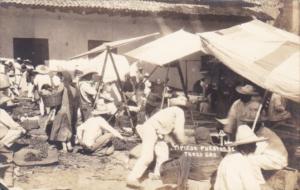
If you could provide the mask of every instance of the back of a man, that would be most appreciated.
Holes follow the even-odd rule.
[[[220,162],[222,158],[221,151],[219,147],[211,144],[211,139],[209,130],[206,128],[200,127],[195,130],[195,136],[196,144],[174,146],[172,150],[175,152],[181,152],[182,155],[172,160],[166,162],[162,165],[161,169],[161,173],[162,179],[164,183],[175,183],[180,187],[189,186],[189,189],[196,189],[201,186],[205,186],[209,188],[211,186],[210,181],[211,176],[215,173]]]

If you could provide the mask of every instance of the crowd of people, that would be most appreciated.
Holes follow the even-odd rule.
[[[219,131],[227,135],[230,141],[225,143],[227,148],[221,148],[212,142],[210,131],[206,128],[200,127],[196,128],[194,134],[194,142],[190,143],[185,132],[186,111],[189,109],[188,98],[166,90],[166,85],[158,79],[154,82],[149,82],[149,75],[140,67],[137,74],[133,77],[128,74],[122,83],[114,82],[103,82],[101,76],[97,73],[83,73],[77,69],[74,74],[66,71],[52,73],[46,65],[39,65],[34,68],[29,60],[18,59],[10,61],[1,61],[0,82],[0,143],[1,151],[9,151],[13,143],[27,131],[7,113],[8,107],[13,105],[18,97],[25,97],[39,106],[39,115],[46,118],[44,126],[48,133],[48,142],[55,148],[60,149],[65,152],[73,151],[73,146],[80,146],[84,154],[100,156],[108,156],[114,153],[112,138],[126,139],[126,134],[136,134],[141,140],[141,152],[127,179],[127,186],[134,188],[141,188],[141,179],[151,163],[155,161],[154,172],[150,174],[153,178],[175,184],[178,189],[200,189],[204,183],[208,190],[212,187],[217,190],[267,189],[271,187],[265,181],[262,170],[280,170],[288,166],[288,153],[281,139],[270,129],[268,125],[287,120],[292,116],[285,110],[284,99],[275,93],[270,100],[268,109],[263,109],[260,117],[256,118],[256,114],[263,100],[256,88],[251,84],[235,87],[240,98],[233,103],[228,113],[228,117],[220,121]],[[201,112],[208,112],[208,105],[210,92],[208,83],[204,77],[194,88],[196,93],[205,97],[204,102],[202,98],[197,109]],[[180,153],[171,159],[172,149],[177,148]],[[171,166],[173,172],[168,170]],[[256,125],[252,124],[256,121]],[[187,147],[195,147],[191,149]]]

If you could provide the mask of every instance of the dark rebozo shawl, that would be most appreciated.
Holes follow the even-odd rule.
[[[77,89],[72,86],[71,87],[72,79],[70,73],[66,72],[62,72],[64,80],[63,79],[64,89],[61,107],[60,109],[55,116],[50,136],[49,140],[54,141],[58,141],[63,142],[70,141],[72,137],[72,134],[74,134],[74,129],[76,124],[77,118],[77,111],[79,104],[79,94],[77,90]]]

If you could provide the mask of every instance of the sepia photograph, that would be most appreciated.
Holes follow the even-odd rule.
[[[300,190],[300,92],[300,0],[0,0],[0,190]]]

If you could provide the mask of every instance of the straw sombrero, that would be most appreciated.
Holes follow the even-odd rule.
[[[98,73],[96,72],[87,72],[83,73],[79,78],[79,81],[90,81],[94,79],[96,77],[94,76],[100,77]]]
[[[248,84],[244,86],[237,86],[236,89],[237,92],[244,95],[258,95],[258,93],[254,87],[254,86]]]
[[[236,146],[241,145],[254,143],[259,142],[265,141],[268,139],[264,137],[257,137],[253,131],[251,130],[249,126],[245,125],[242,125],[238,127],[236,135],[236,141],[232,143],[227,144],[227,146]]]
[[[35,70],[35,72],[39,73],[40,74],[48,74],[50,72],[49,68],[45,65],[38,65]]]
[[[216,118],[215,118],[217,121],[223,125],[227,125],[229,123],[229,119],[227,118],[220,119]]]
[[[21,166],[27,166],[48,165],[56,163],[58,163],[58,154],[57,150],[53,149],[48,149],[47,157],[45,158],[39,155],[41,155],[41,151],[39,150],[34,149],[24,148],[14,154],[14,158],[13,160],[16,165]],[[31,159],[29,161],[29,157],[30,155]]]
[[[182,106],[186,107],[187,105],[187,98],[183,96],[179,96],[175,98],[171,98],[169,101],[170,106]]]

